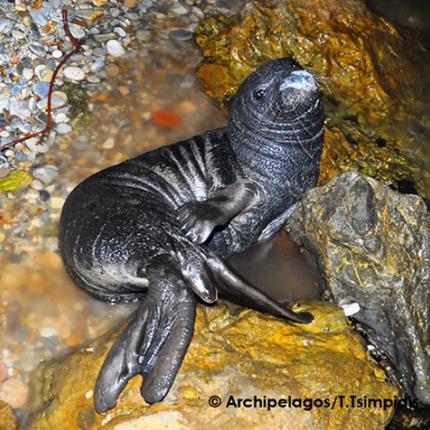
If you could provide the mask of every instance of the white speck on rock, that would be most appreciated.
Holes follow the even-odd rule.
[[[348,317],[353,315],[359,312],[360,311],[360,307],[359,303],[355,302],[353,303],[345,304],[341,305],[341,309],[342,308],[345,315],[346,316]]]

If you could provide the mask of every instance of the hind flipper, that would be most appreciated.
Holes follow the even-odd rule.
[[[235,303],[277,316],[295,321],[301,323],[309,323],[314,320],[312,314],[308,312],[294,312],[288,307],[278,302],[251,284],[242,277],[214,254],[208,258],[208,264],[218,281],[218,288],[225,297]]]
[[[181,294],[180,305],[176,305],[169,313],[171,317],[166,326],[161,331],[165,334],[158,344],[153,346],[147,353],[141,369],[144,376],[144,380],[141,389],[141,393],[143,397],[148,403],[152,403],[160,401],[166,396],[175,378],[187,350],[193,334],[194,326],[196,303],[193,293],[187,289],[182,289]]]
[[[95,408],[97,412],[104,412],[114,407],[119,396],[127,384],[129,380],[139,373],[138,352],[141,347],[142,337],[147,343],[151,341],[154,333],[154,304],[146,297],[144,302],[136,312],[134,318],[115,342],[109,352],[105,360],[97,379],[95,387],[94,402]]]
[[[195,317],[196,300],[193,293],[188,290],[176,265],[169,256],[162,256],[152,262],[147,268],[147,275],[149,282],[149,288],[144,302],[135,314],[134,318],[111,348],[99,374],[96,384],[94,398],[96,412],[104,412],[114,407],[119,396],[131,378],[140,373],[144,378],[141,392],[145,400],[149,403],[162,400],[168,392],[173,382],[192,337]]]

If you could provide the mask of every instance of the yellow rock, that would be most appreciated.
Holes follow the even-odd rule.
[[[326,145],[323,158],[320,181],[323,182],[344,171],[359,170],[382,181],[396,185],[400,181],[409,181],[423,196],[430,197],[430,152],[427,144],[430,122],[428,90],[429,86],[430,64],[428,55],[414,39],[398,30],[390,21],[369,11],[362,0],[279,0],[270,2],[251,2],[240,15],[231,18],[212,17],[203,22],[197,30],[196,40],[202,49],[205,60],[198,68],[198,73],[209,95],[221,101],[233,96],[240,82],[263,62],[272,58],[292,56],[304,67],[314,72],[319,78],[324,93],[327,122]]]
[[[19,190],[27,186],[31,183],[32,179],[31,175],[26,171],[16,171],[12,172],[7,176],[3,178],[0,178],[0,192],[4,192],[15,191]]]
[[[17,428],[17,421],[14,415],[12,408],[6,403],[0,400],[0,430],[16,430]]]
[[[92,3],[97,7],[99,7],[107,5],[109,2],[109,0],[92,0]]]
[[[141,376],[134,378],[120,397],[117,407],[102,416],[94,413],[92,391],[96,378],[108,349],[121,330],[107,334],[87,347],[63,360],[46,364],[37,371],[33,381],[38,400],[32,407],[35,413],[30,430],[40,430],[62,428],[73,430],[82,428],[110,430],[150,429],[235,429],[239,428],[266,429],[381,429],[390,419],[392,408],[348,408],[340,406],[340,396],[345,396],[343,401],[350,404],[352,394],[359,398],[392,399],[398,392],[396,388],[386,382],[384,372],[369,359],[362,340],[348,324],[341,310],[329,304],[311,303],[295,307],[315,313],[315,321],[308,325],[290,324],[278,319],[250,310],[237,311],[224,304],[211,307],[199,307],[193,340],[171,391],[163,402],[152,405],[145,404],[139,393]],[[285,398],[284,402],[300,399],[304,402],[302,407],[246,407],[234,408],[230,402],[247,397],[252,401],[255,395],[262,400]],[[209,407],[209,397],[218,395],[222,401],[220,407]],[[331,407],[315,407],[311,402],[317,399],[327,399]]]

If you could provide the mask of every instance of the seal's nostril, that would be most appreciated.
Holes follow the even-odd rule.
[[[315,90],[318,88],[315,80],[312,74],[306,71],[299,70],[301,71],[294,71],[284,80],[280,86],[280,90],[283,91],[290,89],[307,90]]]

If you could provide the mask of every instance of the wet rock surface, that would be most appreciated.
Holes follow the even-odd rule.
[[[119,400],[117,407],[103,416],[93,411],[93,386],[104,357],[120,330],[109,333],[88,346],[64,359],[41,365],[35,376],[35,394],[39,401],[32,405],[35,413],[29,429],[66,428],[71,430],[85,428],[119,430],[143,428],[168,429],[300,428],[307,429],[380,429],[388,422],[393,412],[392,408],[351,408],[349,396],[392,399],[398,394],[397,389],[386,382],[384,372],[370,360],[362,340],[349,325],[341,310],[330,304],[312,303],[297,307],[314,312],[315,321],[308,325],[288,324],[280,320],[254,311],[223,305],[198,308],[194,337],[174,385],[165,400],[159,404],[149,405],[144,402],[139,393],[141,378],[137,377],[132,380]],[[337,395],[344,395],[350,407],[341,407],[337,402],[333,408],[315,407],[307,410],[303,407],[249,408],[226,407],[230,395],[240,398],[272,398],[329,399],[332,403]],[[220,407],[209,407],[208,400],[213,395],[220,396]]]
[[[315,256],[327,283],[328,288],[336,303],[343,304],[358,302],[361,310],[353,316],[362,326],[369,340],[387,357],[404,392],[426,404],[430,403],[430,215],[423,200],[417,196],[400,194],[375,180],[355,172],[349,172],[339,176],[324,186],[309,191],[288,221],[287,228],[294,240],[301,244]]]
[[[325,97],[325,109],[327,116],[326,142],[320,178],[321,183],[344,171],[357,170],[399,188],[408,183],[409,188],[428,198],[430,187],[430,153],[428,145],[430,132],[429,96],[430,59],[428,54],[411,35],[403,32],[388,20],[369,11],[362,0],[297,0],[287,1],[280,0],[269,2],[251,2],[235,17],[211,17],[198,27],[196,39],[206,59],[198,68],[198,73],[209,95],[221,101],[232,97],[241,81],[260,64],[270,58],[292,56],[304,67],[314,72],[319,77]]]
[[[0,400],[0,430],[16,430],[17,428],[17,421],[15,417],[11,406],[4,402]]]

